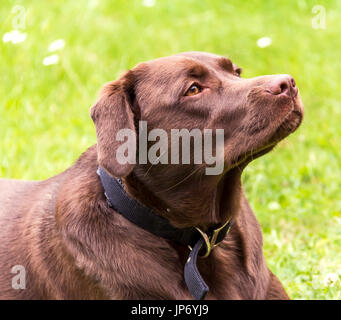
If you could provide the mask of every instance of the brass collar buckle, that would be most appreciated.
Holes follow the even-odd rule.
[[[200,228],[196,227],[197,231],[200,233],[204,240],[206,248],[206,250],[205,254],[201,255],[200,257],[204,258],[208,257],[211,251],[212,250],[217,246],[219,245],[222,240],[221,240],[218,242],[216,242],[219,234],[230,222],[230,220],[227,220],[225,224],[218,228],[214,230],[213,230],[211,235],[209,235],[202,231]],[[231,225],[231,223],[228,227],[227,231],[226,229],[225,235],[229,232]]]

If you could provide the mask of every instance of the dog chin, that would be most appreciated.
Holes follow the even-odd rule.
[[[256,148],[251,151],[246,152],[242,154],[238,157],[236,161],[235,161],[229,166],[229,170],[228,171],[236,167],[240,169],[244,169],[250,162],[264,155],[269,152],[275,147],[276,143],[269,143],[261,147]]]

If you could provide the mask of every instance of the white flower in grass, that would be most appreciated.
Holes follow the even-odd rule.
[[[155,6],[156,2],[155,0],[143,0],[142,2],[143,6],[147,7],[151,7]]]
[[[99,4],[99,0],[91,0],[88,2],[88,6],[91,10],[92,9],[98,6]]]
[[[59,39],[54,41],[49,45],[48,50],[50,52],[52,52],[63,49],[65,45],[65,40],[61,39]]]
[[[26,40],[27,38],[27,34],[25,33],[23,33],[17,30],[12,30],[12,31],[5,33],[2,38],[4,43],[11,42],[14,44],[20,43]]]
[[[59,56],[55,54],[44,58],[43,61],[43,65],[46,66],[57,64],[59,61]]]
[[[268,208],[273,211],[275,210],[279,210],[281,207],[279,203],[274,201],[272,203],[271,201],[268,205]]]
[[[340,276],[336,273],[329,273],[324,277],[323,282],[324,286],[330,286],[330,287],[334,286],[337,281],[338,281],[339,277]]]
[[[262,37],[257,40],[257,43],[258,47],[263,48],[270,46],[272,42],[272,39],[269,37]]]

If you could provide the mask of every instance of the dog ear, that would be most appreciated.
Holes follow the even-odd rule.
[[[121,78],[105,85],[101,92],[99,99],[91,109],[90,114],[96,128],[97,144],[97,153],[99,165],[105,169],[110,174],[115,177],[119,178],[127,176],[132,170],[135,165],[131,163],[121,164],[117,161],[116,154],[118,148],[122,142],[116,140],[116,136],[119,130],[124,129],[132,129],[136,133],[134,122],[134,115],[132,111],[132,103],[134,87],[134,79],[132,71],[127,71]]]

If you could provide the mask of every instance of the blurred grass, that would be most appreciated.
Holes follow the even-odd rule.
[[[341,176],[340,171],[341,121],[341,84],[340,79],[341,57],[341,1],[247,1],[189,0],[157,1],[153,7],[145,7],[142,1],[103,1],[93,0],[63,1],[59,0],[41,1],[16,1],[0,0],[0,36],[11,30],[15,14],[10,11],[16,5],[23,5],[26,11],[26,26],[27,40],[18,44],[0,42],[0,176],[21,179],[45,179],[69,167],[87,147],[95,143],[95,133],[88,111],[101,86],[138,62],[189,50],[206,51],[228,56],[244,69],[244,77],[276,73],[289,73],[295,77],[306,109],[304,122],[300,130],[278,146],[276,151],[252,163],[244,175],[244,184],[251,204],[263,228],[265,255],[270,268],[281,280],[293,299],[341,299]],[[57,52],[61,62],[51,66],[44,66],[41,61],[50,54],[47,49],[51,42],[60,38],[66,41],[65,49]],[[311,27],[312,9],[316,3],[326,8],[326,30],[316,30]],[[272,45],[262,49],[257,46],[257,39],[264,36],[272,37]],[[331,273],[334,283],[327,283]]]

